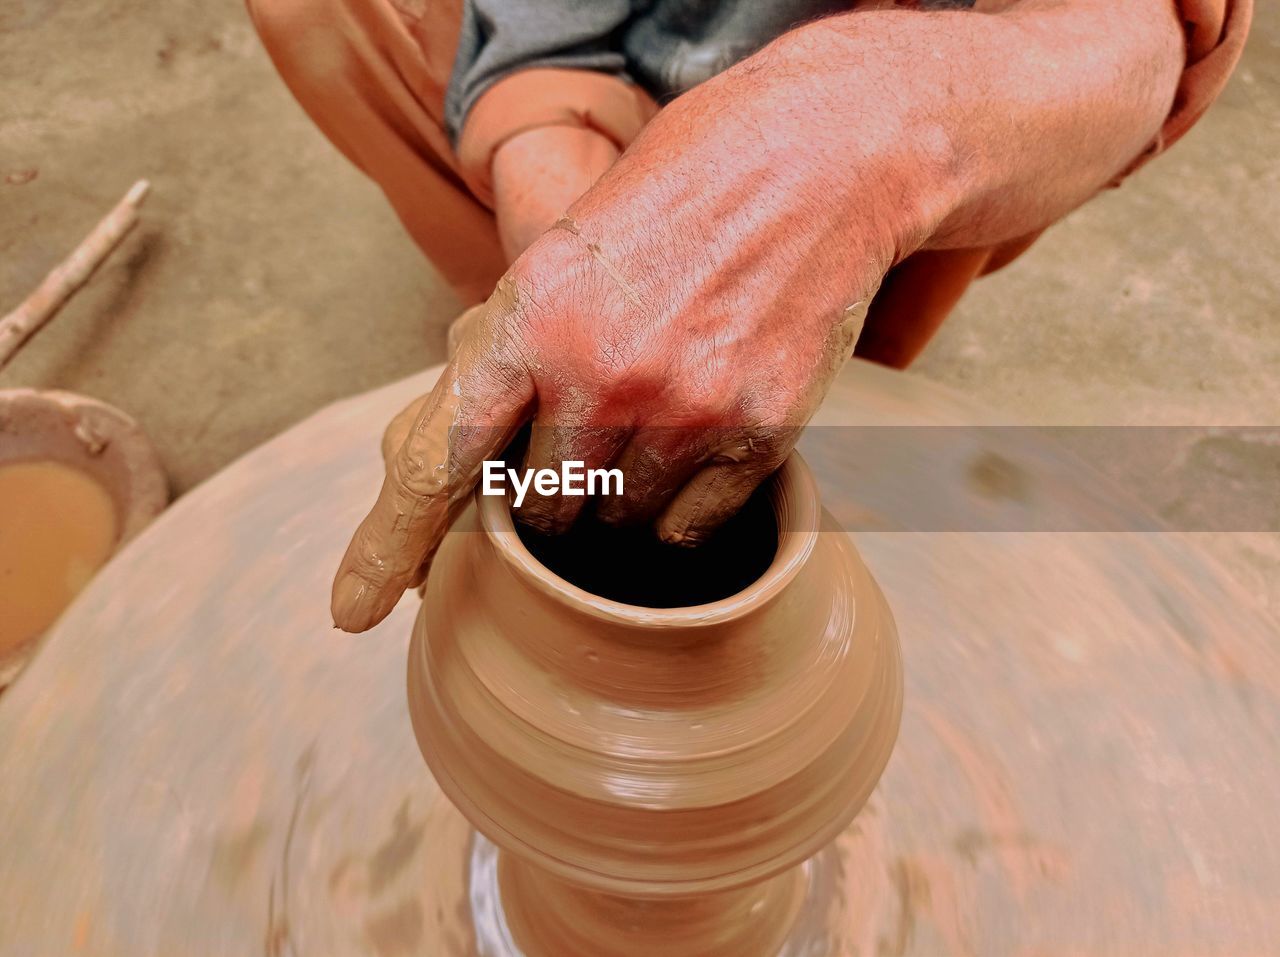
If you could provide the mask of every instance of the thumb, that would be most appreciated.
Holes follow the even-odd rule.
[[[414,585],[477,482],[483,460],[497,455],[532,412],[533,384],[507,336],[485,335],[479,329],[467,337],[418,411],[407,434],[390,459],[385,480],[374,506],[354,533],[335,578],[331,598],[335,625],[352,633],[367,630],[389,614],[405,589]],[[497,330],[496,318],[513,297],[501,282],[480,325]]]
[[[384,431],[381,443],[381,451],[384,463],[390,468],[395,455],[404,443],[431,395],[423,395],[413,400],[392,418]],[[461,341],[487,312],[487,303],[482,303],[469,308],[452,321],[447,330],[447,355],[451,360],[457,352]]]

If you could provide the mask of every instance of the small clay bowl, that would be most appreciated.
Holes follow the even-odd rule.
[[[144,528],[168,503],[168,487],[165,473],[153,445],[133,419],[116,408],[84,396],[55,390],[0,389],[0,465],[29,461],[54,461],[80,470],[99,482],[114,501],[118,532],[113,552]],[[0,690],[9,684],[31,658],[42,636],[38,636],[0,655]]]

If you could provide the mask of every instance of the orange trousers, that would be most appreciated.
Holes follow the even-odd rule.
[[[248,0],[249,11],[268,51],[288,87],[323,133],[358,167],[379,184],[410,235],[467,306],[485,300],[507,267],[490,204],[488,162],[501,141],[525,129],[554,124],[590,126],[625,148],[658,109],[644,93],[612,77],[581,71],[541,69],[524,70],[500,80],[476,102],[455,151],[444,128],[444,99],[456,50],[463,0]],[[1034,235],[996,247],[918,252],[890,270],[870,308],[855,354],[892,366],[904,367],[917,356],[974,279],[1011,261],[1034,241]],[[1188,32],[1188,67],[1166,130],[1134,168],[1184,133],[1217,95],[1238,58],[1250,20],[1252,0],[1180,0]]]

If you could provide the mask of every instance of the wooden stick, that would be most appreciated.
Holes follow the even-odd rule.
[[[41,284],[17,309],[0,319],[0,371],[27,339],[56,313],[72,294],[84,284],[103,261],[137,222],[139,207],[150,190],[150,182],[140,179],[70,255],[47,275]]]

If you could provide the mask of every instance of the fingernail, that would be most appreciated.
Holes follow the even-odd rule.
[[[683,547],[695,547],[703,542],[705,535],[699,530],[687,527],[683,528],[665,528],[659,530],[659,539],[666,544]]]
[[[348,632],[358,632],[366,630],[371,624],[374,597],[373,590],[366,581],[353,572],[347,572],[335,584],[332,591],[331,610],[336,626]]]

